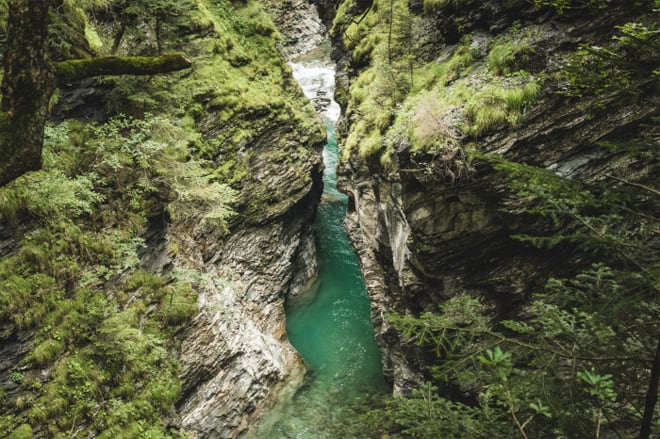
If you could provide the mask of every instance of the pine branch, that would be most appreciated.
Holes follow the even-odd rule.
[[[613,179],[624,184],[642,189],[652,193],[658,196],[660,196],[660,191],[648,186],[637,183],[631,182],[620,178],[609,174],[605,174],[605,177],[612,179]]]

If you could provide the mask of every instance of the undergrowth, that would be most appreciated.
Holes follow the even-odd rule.
[[[179,222],[205,223],[221,236],[229,231],[229,222],[241,198],[256,216],[277,208],[271,189],[249,192],[244,188],[266,185],[251,174],[254,141],[279,127],[287,139],[272,139],[261,160],[296,160],[316,154],[310,147],[324,138],[311,106],[303,103],[302,94],[276,49],[277,32],[257,1],[235,2],[224,0],[186,2],[191,8],[180,8],[172,2],[155,2],[166,9],[149,10],[150,1],[135,3],[135,14],[109,1],[67,2],[79,16],[86,35],[99,53],[156,51],[153,41],[145,40],[154,24],[154,14],[162,14],[164,25],[155,37],[158,49],[183,50],[193,59],[193,70],[172,75],[105,78],[99,81],[109,89],[106,122],[93,124],[70,120],[46,127],[43,170],[24,175],[0,190],[0,224],[15,233],[16,248],[0,260],[0,340],[28,333],[31,349],[9,374],[13,387],[0,386],[0,431],[13,439],[41,435],[52,437],[186,437],[169,419],[181,392],[180,367],[175,358],[176,337],[197,311],[197,293],[209,281],[201,273],[183,274],[177,269],[157,275],[143,270],[139,255],[146,244],[142,236],[149,218],[158,216]],[[129,24],[121,36],[107,29],[119,17]],[[292,174],[302,180],[312,178],[302,172]],[[300,147],[289,147],[289,139],[296,139]],[[176,22],[172,11],[181,14]]]
[[[15,371],[21,375],[19,396],[12,400],[6,397],[3,403],[10,414],[0,418],[0,430],[24,434],[30,426],[47,425],[49,435],[55,437],[81,430],[103,437],[178,437],[179,433],[169,430],[163,420],[180,394],[179,367],[170,352],[174,347],[171,337],[197,310],[197,284],[178,280],[174,274],[157,275],[139,270],[138,250],[145,244],[140,235],[148,216],[157,210],[195,209],[198,216],[223,223],[232,194],[228,190],[218,191],[219,183],[205,185],[208,194],[196,194],[203,188],[196,185],[202,163],[182,161],[176,143],[167,144],[161,136],[182,132],[163,118],[151,116],[143,120],[120,117],[101,125],[84,125],[74,121],[47,128],[44,170],[25,175],[0,190],[0,217],[5,224],[23,222],[31,225],[16,253],[0,260],[0,319],[19,330],[34,334],[33,347]],[[208,200],[210,211],[198,210],[207,206],[199,200]]]
[[[391,6],[379,2],[359,14],[343,1],[332,32],[342,36],[345,47],[351,51],[354,66],[361,68],[360,73],[351,83],[346,111],[349,131],[340,146],[342,161],[356,154],[364,159],[379,154],[381,164],[387,168],[391,163],[393,151],[402,144],[409,145],[413,158],[423,172],[434,174],[437,180],[463,178],[472,172],[470,147],[465,147],[500,129],[518,125],[525,111],[534,103],[540,90],[540,80],[521,69],[534,53],[530,42],[534,36],[533,31],[521,30],[518,23],[492,43],[486,56],[473,43],[471,35],[465,35],[457,45],[447,47],[431,61],[421,62],[414,57],[423,37],[416,26],[419,21],[408,9],[407,1],[394,1]],[[463,2],[442,0],[424,2],[425,10],[456,6]]]

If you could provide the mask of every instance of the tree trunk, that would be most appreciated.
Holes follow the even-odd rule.
[[[4,76],[2,82],[2,102],[0,114],[0,155],[3,161],[0,167],[0,186],[5,184],[24,173],[41,167],[41,153],[49,99],[55,87],[55,80],[52,64],[48,61],[47,46],[47,37],[49,0],[10,0],[9,5],[6,48],[4,56]]]
[[[111,54],[115,55],[122,41],[126,29],[126,25],[122,20],[120,27],[120,28],[115,36],[111,50]]]
[[[72,60],[54,63],[48,59],[48,21],[49,7],[61,6],[62,0],[9,0],[9,7],[6,48],[4,56],[5,73],[1,83],[2,97],[0,113],[0,186],[4,185],[27,172],[40,169],[42,164],[42,153],[44,130],[47,119],[48,103],[56,86],[93,76],[125,74],[140,75],[150,75],[180,70],[190,67],[192,63],[180,54],[152,57],[110,57]]]
[[[653,423],[653,418],[658,397],[658,390],[660,378],[660,341],[658,341],[654,358],[651,369],[651,374],[649,386],[646,397],[644,414],[642,420],[639,439],[648,439],[650,436]]]

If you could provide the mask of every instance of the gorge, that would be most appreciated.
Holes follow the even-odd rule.
[[[474,438],[545,437],[650,438],[658,434],[660,201],[658,189],[660,6],[656,0],[260,0],[67,0],[38,2],[49,11],[45,65],[117,57],[145,60],[171,55],[187,61],[181,71],[140,76],[110,75],[62,82],[49,101],[41,166],[0,187],[0,435],[16,439],[35,437],[357,437]],[[1,34],[16,32],[7,22],[9,8],[27,8],[28,0],[0,0]],[[3,99],[0,117],[0,143],[15,137],[6,123],[12,110]],[[20,75],[4,61],[3,98]],[[2,54],[12,54],[12,36],[0,39]],[[316,110],[332,105],[321,121]]]
[[[308,54],[304,63],[292,63],[294,77],[301,84],[306,96],[317,103],[327,130],[327,143],[324,149],[324,189],[316,220],[316,236],[319,264],[319,277],[310,291],[289,298],[287,309],[287,331],[290,342],[302,356],[308,368],[308,377],[305,383],[291,398],[274,409],[250,437],[262,437],[333,438],[347,435],[342,426],[354,413],[350,411],[353,405],[363,406],[386,397],[391,391],[384,381],[380,355],[374,339],[369,302],[356,256],[344,231],[344,221],[347,199],[336,187],[337,148],[335,126],[339,116],[339,107],[331,97],[334,91],[334,68],[329,59],[310,59]]]

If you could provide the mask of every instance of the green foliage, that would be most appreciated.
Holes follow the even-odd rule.
[[[172,185],[175,196],[174,201],[170,204],[170,208],[175,218],[189,217],[200,211],[205,212],[203,218],[210,223],[228,233],[227,220],[236,214],[227,204],[236,198],[236,192],[227,185],[215,181],[214,175],[203,167],[205,162],[191,160],[175,168],[170,167],[169,172],[177,168]]]
[[[289,166],[294,159],[303,162],[316,152],[302,145],[316,145],[324,138],[311,106],[303,103],[302,94],[276,48],[277,32],[258,2],[141,0],[137,3],[100,0],[67,1],[54,15],[51,43],[55,53],[83,58],[94,50],[142,55],[167,50],[184,50],[193,60],[195,69],[179,75],[99,80],[110,92],[108,113],[115,115],[98,124],[69,120],[46,127],[43,171],[31,173],[0,189],[0,220],[15,231],[17,249],[0,260],[0,321],[5,327],[32,334],[33,347],[10,377],[20,386],[20,397],[1,395],[0,431],[26,438],[32,427],[48,437],[81,436],[159,438],[184,437],[185,433],[165,423],[181,393],[180,368],[175,359],[179,332],[198,311],[198,293],[210,280],[192,270],[175,270],[158,275],[138,270],[146,221],[155,215],[226,234],[236,198],[262,215],[290,208],[290,199],[283,200],[250,172],[255,157]],[[311,177],[301,170],[291,184],[307,184]],[[283,139],[265,139],[265,133],[280,132]]]
[[[635,84],[646,82],[657,85],[660,80],[660,72],[657,67],[660,60],[660,41],[657,36],[660,32],[657,19],[649,18],[634,22],[629,22],[615,28],[617,32],[613,35],[610,43],[602,47],[598,46],[583,45],[569,57],[568,62],[562,73],[568,86],[561,93],[575,97],[593,96],[600,97],[612,92],[620,92],[637,97],[640,91]]]
[[[533,0],[537,6],[548,6],[554,8],[559,14],[563,14],[565,11],[578,10],[592,10],[597,11],[606,9],[611,6],[611,2],[606,0]]]
[[[181,389],[178,366],[169,353],[173,346],[167,337],[197,312],[197,283],[139,272],[126,276],[138,266],[137,250],[143,243],[138,234],[151,210],[169,207],[209,220],[222,229],[230,212],[226,206],[233,195],[230,190],[210,178],[211,171],[203,169],[204,162],[183,159],[188,136],[182,128],[163,118],[149,115],[143,120],[119,117],[100,125],[83,125],[77,122],[68,122],[46,129],[45,170],[25,175],[2,190],[2,217],[5,221],[27,215],[33,219],[34,231],[26,235],[18,252],[0,260],[0,318],[20,329],[31,329],[37,333],[33,349],[23,360],[35,368],[51,370],[47,379],[29,387],[29,393],[17,403],[19,417],[34,425],[48,422],[49,435],[57,436],[83,425],[88,432],[108,436],[172,437],[162,420],[178,397]],[[14,379],[25,381],[24,375],[17,372]]]
[[[586,383],[588,387],[587,390],[590,395],[595,397],[602,403],[608,401],[612,402],[616,400],[616,395],[613,389],[614,385],[611,374],[600,375],[596,373],[592,367],[591,371],[583,371],[577,372],[577,377]]]
[[[540,86],[534,81],[530,81],[524,87],[508,88],[503,88],[497,85],[485,87],[473,95],[465,106],[466,125],[463,131],[475,137],[479,137],[490,131],[508,126],[516,126],[519,122],[525,109],[535,102]]]
[[[368,9],[360,20],[348,20],[349,17],[338,15],[342,13],[350,14],[349,9],[340,8],[335,24],[335,33],[341,29],[345,45],[352,51],[352,58],[357,65],[370,65],[350,87],[351,100],[345,113],[348,118],[360,119],[352,128],[342,148],[342,156],[347,159],[352,152],[357,152],[363,157],[373,156],[384,148],[384,140],[383,135],[391,125],[396,109],[403,101],[414,83],[415,77],[415,36],[414,32],[415,18],[409,11],[407,2],[396,0],[384,7],[376,7]]]
[[[35,347],[32,353],[32,357],[36,363],[40,366],[45,366],[50,364],[63,352],[64,348],[63,344],[59,341],[54,339],[47,339]]]
[[[514,436],[517,429],[519,435],[533,437],[544,431],[553,431],[559,436],[582,437],[593,435],[593,428],[602,429],[606,422],[612,426],[635,419],[631,406],[642,404],[643,398],[633,399],[631,394],[642,395],[648,378],[641,378],[634,373],[629,375],[631,361],[645,363],[656,342],[651,328],[631,327],[622,335],[621,325],[627,320],[657,325],[659,307],[646,301],[638,302],[633,298],[617,312],[612,313],[611,304],[621,299],[620,290],[615,299],[601,290],[611,291],[602,275],[605,267],[596,267],[570,282],[590,292],[589,297],[579,298],[574,296],[563,281],[560,295],[557,281],[549,282],[549,293],[542,294],[527,312],[526,320],[500,322],[509,332],[500,332],[487,315],[488,309],[481,302],[466,295],[458,295],[444,304],[438,314],[424,314],[419,317],[394,317],[390,318],[411,341],[432,347],[438,357],[431,370],[433,376],[445,383],[465,389],[478,389],[478,395],[473,395],[478,404],[470,410],[470,425],[474,425],[475,433],[458,433],[453,437],[492,437],[493,429],[514,428],[502,436]],[[403,415],[392,408],[381,413],[396,425],[423,425],[437,434],[446,434],[447,429],[461,425],[460,419],[445,419],[442,426],[434,425],[433,418],[443,416],[443,412],[431,413],[418,408]],[[612,378],[615,373],[627,384],[618,386],[620,390],[626,389],[627,401],[616,401],[617,387]],[[550,302],[565,295],[573,297],[572,308],[562,308]],[[584,383],[584,392],[579,393],[574,390],[576,380]],[[601,375],[593,371],[597,366],[613,372]],[[622,340],[644,340],[641,344],[621,344]],[[426,400],[443,400],[435,391]],[[591,304],[591,311],[585,311],[584,304]],[[461,405],[444,400],[444,404]],[[598,285],[591,281],[600,277]],[[467,410],[466,406],[455,410]]]
[[[32,427],[28,424],[22,424],[12,432],[8,437],[10,439],[33,439],[33,432]]]
[[[9,9],[9,0],[0,0],[0,30],[4,33],[6,32],[7,20]]]
[[[464,36],[458,45],[437,56],[433,61],[421,63],[413,56],[422,38],[417,19],[409,12],[407,2],[395,1],[390,4],[375,6],[364,11],[360,17],[350,16],[356,12],[347,6],[340,8],[333,32],[341,32],[346,47],[353,52],[353,64],[363,68],[350,87],[350,96],[345,115],[350,124],[344,143],[340,144],[341,158],[346,161],[356,152],[363,158],[379,154],[385,167],[389,165],[395,144],[410,143],[418,178],[452,182],[468,180],[474,172],[471,149],[465,146],[467,138],[477,139],[494,131],[519,124],[525,111],[534,104],[541,88],[540,80],[520,70],[533,54],[531,43],[534,31],[521,31],[518,26],[496,41],[487,59],[474,49],[469,35]],[[450,2],[424,3],[427,8],[445,7]],[[500,75],[516,73],[505,78]]]
[[[512,73],[513,71],[518,70],[520,66],[526,65],[531,55],[535,53],[531,45],[521,40],[515,41],[499,40],[492,46],[488,55],[487,62],[489,67],[494,73],[499,75]]]
[[[440,313],[423,313],[418,317],[389,315],[389,320],[396,325],[403,335],[418,344],[433,346],[437,357],[446,359],[454,358],[458,351],[462,349],[467,350],[474,349],[480,345],[479,334],[488,332],[489,324],[488,318],[483,315],[484,306],[481,301],[466,295],[458,295],[440,306]],[[449,381],[449,376],[445,374],[444,378]]]
[[[236,195],[229,187],[214,180],[213,175],[209,168],[210,163],[194,159],[183,161],[185,144],[189,135],[185,130],[163,118],[148,115],[142,120],[119,116],[100,126],[79,126],[75,122],[47,129],[46,136],[45,166],[65,166],[70,173],[86,172],[101,187],[101,191],[111,198],[121,197],[121,202],[125,203],[137,214],[153,208],[153,197],[170,197],[170,208],[174,214],[180,214],[188,216],[201,215],[216,226],[226,231],[228,219],[233,213],[228,206]],[[55,151],[49,148],[57,142],[61,142]],[[166,143],[173,138],[180,139],[177,143]],[[119,188],[124,188],[120,194],[115,191]]]
[[[19,384],[21,384],[23,380],[23,374],[19,372],[15,371],[11,373],[10,373],[9,377],[12,382]]]
[[[469,421],[476,431],[488,431],[489,436],[476,433],[459,437],[541,437],[549,432],[558,437],[600,437],[606,429],[631,437],[645,407],[651,372],[649,368],[657,345],[657,332],[660,319],[660,276],[658,260],[653,244],[658,228],[658,198],[652,182],[657,162],[652,142],[639,139],[633,142],[607,143],[606,147],[628,160],[643,160],[647,167],[638,176],[644,183],[628,180],[620,174],[611,175],[604,181],[589,184],[570,180],[548,170],[529,165],[491,158],[495,168],[506,176],[514,193],[506,203],[506,211],[534,215],[547,223],[546,234],[515,236],[520,240],[539,247],[579,248],[592,265],[584,267],[565,279],[550,278],[542,292],[514,313],[520,317],[508,320],[497,319],[488,303],[465,294],[458,294],[442,305],[437,313],[425,313],[419,316],[389,317],[408,340],[424,346],[435,355],[428,369],[429,375],[443,385],[442,395],[449,393],[445,389],[471,392],[471,406],[474,410]],[[458,421],[448,419],[443,427],[435,426],[426,413],[411,412],[397,418],[393,410],[378,413],[390,419],[390,432],[404,425],[423,423],[437,433]],[[660,416],[656,406],[653,418]]]
[[[92,212],[95,204],[103,200],[103,196],[94,191],[94,185],[91,176],[84,175],[73,178],[67,177],[60,169],[50,171],[41,171],[22,176],[0,189],[0,220],[16,219],[21,213],[27,213],[35,217],[48,221],[56,222],[69,218],[75,218]]]
[[[31,424],[48,422],[51,435],[69,431],[85,419],[95,419],[88,431],[122,434],[132,431],[132,423],[145,423],[161,437],[167,437],[161,417],[168,412],[179,394],[178,367],[167,351],[172,347],[166,336],[179,325],[184,323],[197,311],[195,290],[188,283],[139,272],[113,287],[104,286],[104,277],[109,275],[113,277],[125,270],[124,251],[117,248],[127,244],[119,235],[107,239],[93,231],[80,231],[93,239],[80,241],[88,244],[78,250],[74,244],[64,248],[58,241],[67,228],[31,238],[44,251],[42,263],[53,265],[41,268],[30,260],[31,254],[26,251],[0,261],[1,286],[0,303],[4,319],[12,319],[17,326],[39,328],[34,350],[24,359],[39,368],[53,368],[45,384],[32,387],[33,402],[23,408],[24,414]],[[62,264],[77,272],[87,271],[84,276],[62,275]],[[103,252],[98,252],[92,243],[99,241],[99,247],[109,247]],[[16,372],[15,380],[25,381],[24,375]],[[78,251],[86,252],[83,259]],[[84,281],[89,287],[81,287]]]
[[[458,8],[466,7],[471,4],[472,0],[423,0],[424,12],[430,12],[444,9],[449,7]]]
[[[365,421],[371,428],[372,432],[384,435],[392,431],[398,431],[404,437],[431,439],[441,437],[469,437],[476,438],[489,437],[476,420],[476,410],[466,405],[452,402],[444,398],[438,396],[437,389],[433,387],[431,383],[425,383],[421,388],[413,391],[411,397],[398,396],[389,401],[386,411],[380,410],[375,410],[369,413],[364,417]]]
[[[470,72],[476,60],[475,55],[470,49],[470,37],[464,37],[448,58],[442,61],[429,63],[423,66],[419,69],[418,76],[415,81],[415,89],[430,89],[436,85],[445,86]]]
[[[496,346],[494,350],[488,349],[485,350],[485,356],[479,356],[478,360],[487,366],[494,368],[501,380],[504,382],[508,381],[509,374],[511,373],[512,365],[511,359],[512,355],[510,352],[505,352],[501,350],[500,346]]]
[[[53,58],[58,60],[70,58],[78,58],[87,56],[94,51],[90,46],[87,37],[89,30],[87,16],[74,0],[63,1],[58,11],[52,10],[49,13],[48,40],[48,46],[53,54]]]

